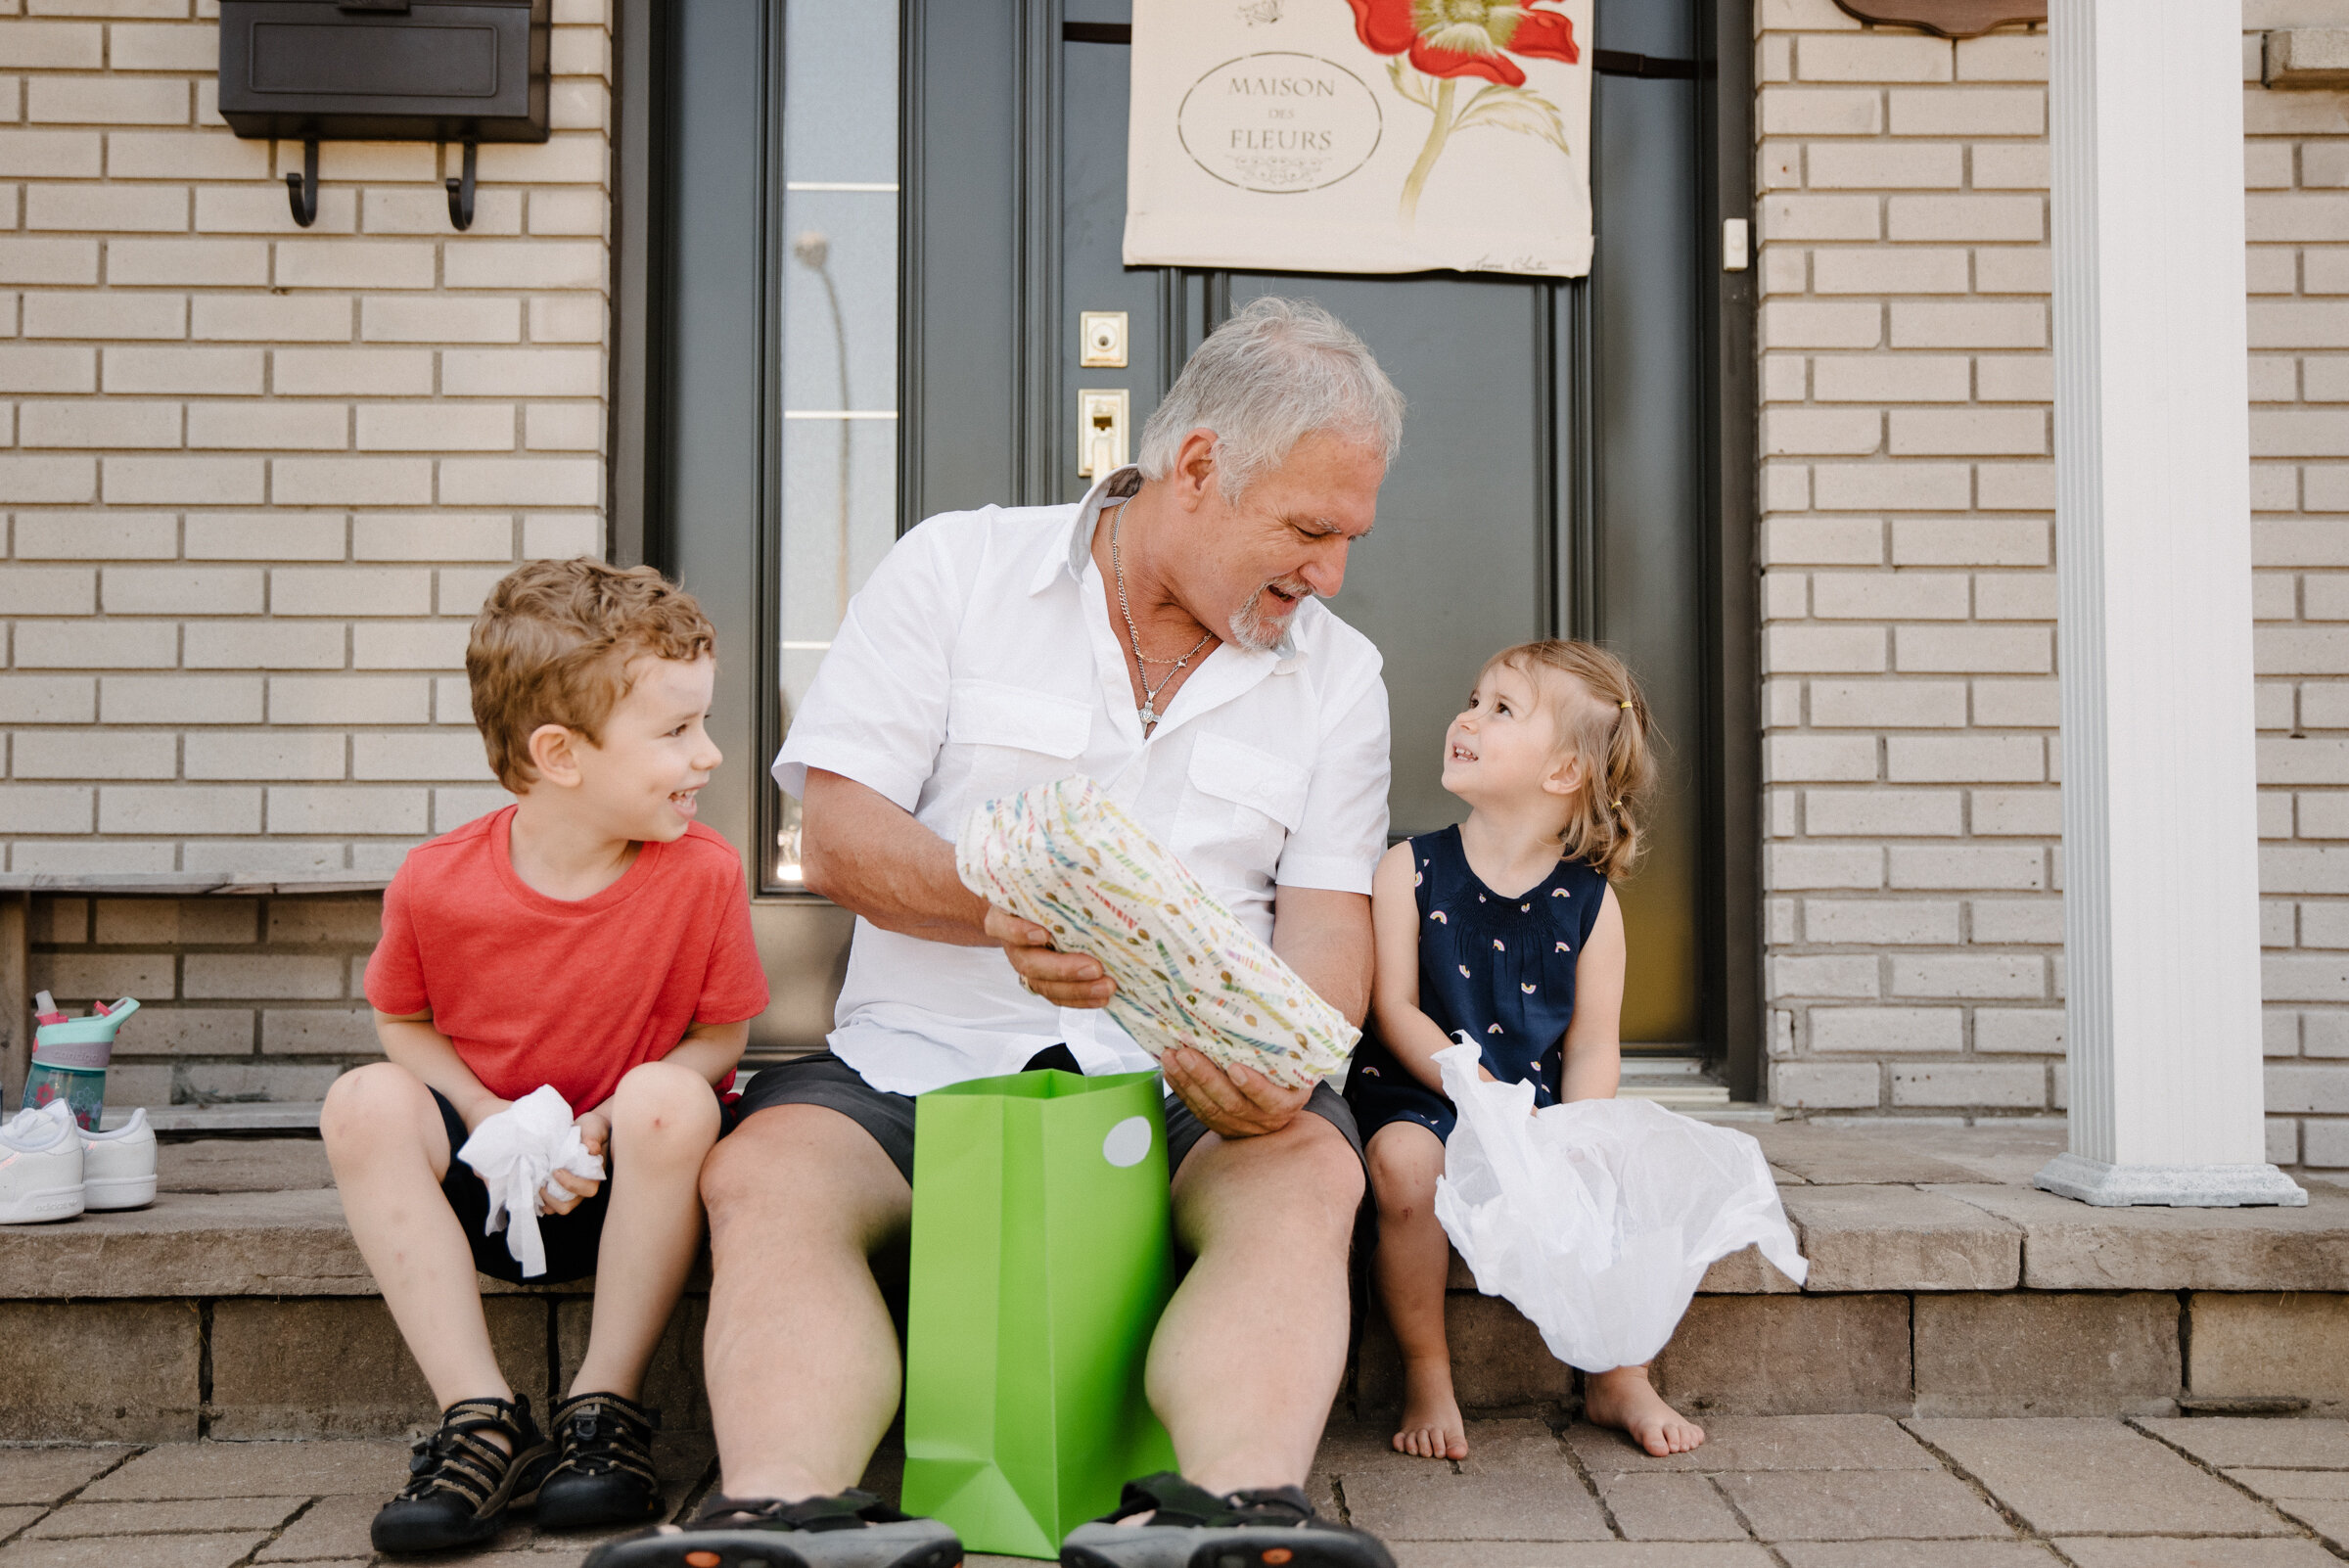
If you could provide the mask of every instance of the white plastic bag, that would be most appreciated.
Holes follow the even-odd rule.
[[[509,1254],[520,1263],[526,1279],[545,1273],[545,1253],[536,1219],[549,1201],[560,1202],[573,1194],[552,1178],[557,1170],[599,1181],[606,1176],[603,1160],[587,1152],[567,1100],[551,1085],[543,1085],[477,1125],[457,1155],[478,1174],[490,1194],[484,1234],[506,1228]]]
[[[1798,1285],[1808,1275],[1758,1142],[1746,1134],[1691,1120],[1640,1099],[1584,1100],[1532,1112],[1533,1084],[1490,1083],[1479,1077],[1480,1049],[1464,1041],[1436,1054],[1445,1091],[1459,1113],[1435,1196],[1435,1214],[1485,1294],[1505,1297],[1536,1325],[1553,1356],[1588,1372],[1648,1362],[1666,1345],[1711,1263],[1751,1244]]]

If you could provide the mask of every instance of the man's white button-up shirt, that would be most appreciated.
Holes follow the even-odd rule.
[[[950,842],[982,803],[1071,774],[1089,775],[1156,836],[1260,939],[1270,940],[1276,885],[1368,893],[1388,824],[1389,718],[1380,657],[1371,642],[1314,599],[1299,604],[1282,646],[1265,653],[1222,643],[1192,671],[1145,738],[1091,542],[1104,501],[1132,491],[1139,474],[1129,467],[1107,477],[1076,505],[949,513],[928,519],[898,542],[853,600],[772,768],[783,790],[804,797],[809,767],[837,773],[875,790]],[[830,1046],[875,1087],[903,1094],[1019,1070],[1040,1049],[1064,1041],[1087,1073],[1148,1070],[1154,1063],[1103,1011],[1059,1008],[1022,989],[999,947],[951,945],[884,931],[858,918]]]

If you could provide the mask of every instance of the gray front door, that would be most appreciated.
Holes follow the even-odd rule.
[[[990,501],[1056,502],[1080,496],[1078,393],[1091,388],[1128,390],[1137,432],[1191,347],[1237,304],[1269,292],[1317,299],[1363,336],[1409,402],[1405,446],[1382,490],[1376,534],[1356,548],[1335,609],[1384,652],[1394,721],[1393,833],[1428,832],[1464,814],[1438,783],[1441,736],[1485,657],[1509,643],[1555,633],[1600,637],[1635,666],[1671,744],[1647,864],[1622,891],[1633,950],[1625,1039],[1661,1047],[1703,1048],[1698,793],[1703,748],[1698,380],[1694,81],[1600,79],[1593,123],[1598,257],[1589,284],[1438,273],[1395,278],[1130,268],[1121,265],[1130,47],[1121,40],[1130,0],[1068,0],[1063,12],[1012,0],[915,7],[908,46],[906,405],[904,517]],[[1599,38],[1610,50],[1687,61],[1694,43],[1689,0],[1600,0]],[[1127,370],[1081,369],[1080,312],[1126,311],[1134,346]]]
[[[1506,643],[1550,633],[1595,637],[1625,655],[1647,686],[1668,744],[1648,864],[1623,891],[1632,947],[1626,1041],[1724,1057],[1734,1088],[1751,1094],[1759,1063],[1756,718],[1751,643],[1750,294],[1719,270],[1717,218],[1743,211],[1750,0],[1598,0],[1592,159],[1598,254],[1589,280],[1570,284],[1445,274],[1380,278],[1123,268],[1128,0],[911,0],[848,25],[824,0],[708,5],[653,0],[622,13],[614,551],[670,569],[705,598],[722,637],[716,732],[730,759],[702,814],[743,848],[776,1004],[753,1035],[761,1052],[820,1043],[846,948],[846,918],[797,886],[797,820],[762,772],[824,646],[839,600],[903,528],[945,508],[1075,498],[1079,391],[1126,389],[1137,431],[1191,347],[1238,303],[1268,291],[1317,298],[1363,335],[1411,402],[1405,446],[1334,608],[1382,646],[1395,709],[1394,831],[1425,832],[1459,814],[1437,784],[1440,733],[1484,657]],[[1132,355],[1124,371],[1079,368],[1079,313],[1094,308],[1128,312]]]

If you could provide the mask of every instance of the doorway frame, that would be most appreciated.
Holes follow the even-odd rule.
[[[615,42],[613,335],[607,555],[621,564],[648,563],[693,583],[725,647],[750,652],[722,662],[712,734],[738,765],[706,792],[703,818],[744,850],[760,942],[777,988],[823,986],[844,969],[849,922],[826,899],[762,887],[763,851],[778,825],[763,771],[782,734],[771,623],[780,539],[781,48],[780,0],[692,12],[677,0],[620,0]],[[1059,321],[1056,253],[1049,203],[1027,198],[1057,188],[1057,81],[1063,20],[1060,0],[901,0],[899,398],[904,408],[944,390],[1002,412],[993,449],[935,450],[918,419],[899,424],[900,530],[950,473],[957,487],[1016,504],[1050,494],[1061,434],[1044,356]],[[1699,244],[1697,419],[1705,455],[1700,478],[1704,764],[1700,775],[1701,981],[1705,1038],[1735,1100],[1759,1099],[1765,1073],[1756,344],[1754,272],[1720,266],[1724,218],[1752,217],[1753,0],[1698,0],[1697,156],[1690,183]],[[1546,469],[1562,521],[1553,554],[1594,559],[1595,494],[1587,467],[1556,451]],[[949,362],[927,350],[924,323],[936,311],[977,311],[1001,324],[997,350]],[[1009,103],[923,92],[929,69],[968,69],[972,47],[1003,49]],[[1180,359],[1213,308],[1213,275],[1171,275],[1169,362]],[[785,1048],[818,1039],[830,1021],[808,1008],[806,1017],[764,1020],[753,1047]],[[971,119],[944,142],[987,176],[961,181],[915,160],[940,142],[942,111]],[[1555,308],[1560,339],[1588,328],[1588,288]],[[1022,196],[1010,211],[970,196],[1008,185]],[[1561,589],[1553,612],[1563,626],[1583,619]],[[991,273],[970,263],[975,253],[1003,262]],[[1588,419],[1588,397],[1566,417]]]

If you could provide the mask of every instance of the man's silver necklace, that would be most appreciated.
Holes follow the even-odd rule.
[[[1144,659],[1135,623],[1131,616],[1122,567],[1119,542],[1123,512],[1122,504],[1113,519],[1112,541],[1113,572],[1122,616],[1128,630],[1130,644],[1139,669],[1139,682],[1143,689],[1144,699],[1137,709],[1138,719],[1146,731],[1162,717],[1155,707],[1155,699],[1215,636],[1210,630],[1186,654],[1172,662],[1172,667],[1155,687],[1150,684],[1147,673],[1148,665],[1169,663]]]

